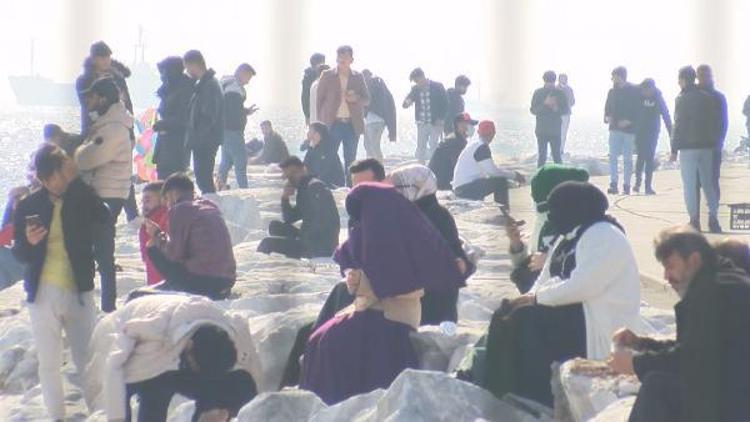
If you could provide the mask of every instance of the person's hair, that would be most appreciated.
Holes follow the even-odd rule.
[[[640,87],[645,89],[646,88],[651,89],[655,88],[655,83],[654,79],[650,78],[646,78],[641,82]]]
[[[200,51],[196,50],[189,50],[184,54],[183,59],[185,64],[191,63],[198,64],[205,68],[206,64],[204,57]]]
[[[680,67],[678,75],[679,80],[684,80],[690,84],[694,84],[696,77],[696,73],[695,69],[691,66],[685,66],[681,68]]]
[[[417,67],[411,71],[409,78],[410,81],[414,81],[419,78],[423,78],[425,77],[425,73],[424,72],[421,68]]]
[[[710,73],[712,72],[712,68],[707,64],[701,64],[696,68],[696,72],[700,74],[700,73],[704,73],[706,72]]]
[[[352,174],[360,173],[369,170],[373,172],[376,181],[383,181],[385,178],[385,171],[384,167],[380,161],[374,158],[370,158],[366,159],[358,160],[352,163],[349,168],[349,173]]]
[[[46,140],[54,136],[61,136],[65,133],[59,125],[55,124],[46,124],[43,128],[43,136],[45,140]]]
[[[569,76],[565,73],[560,73],[558,76],[559,79],[565,78],[566,80],[568,77]]]
[[[152,192],[156,193],[161,194],[162,190],[164,186],[164,181],[155,181],[146,184],[143,189],[144,192]]]
[[[279,165],[280,169],[285,169],[291,167],[304,167],[304,164],[300,158],[296,156],[290,156],[290,157],[282,161]]]
[[[325,62],[325,55],[321,53],[315,53],[311,55],[310,60],[310,64],[311,66],[315,66],[321,64]]]
[[[627,80],[627,69],[623,66],[618,66],[612,70],[611,74],[614,76],[616,75],[621,77],[623,80]]]
[[[203,325],[196,330],[192,336],[192,347],[191,352],[199,371],[203,373],[218,374],[225,373],[231,370],[235,365],[237,361],[237,350],[232,340],[229,336],[227,332],[214,325]]]
[[[750,246],[746,243],[740,240],[731,238],[727,238],[714,243],[714,248],[719,256],[729,259],[737,267],[741,269],[750,275]]]
[[[178,191],[182,193],[194,193],[195,189],[194,185],[191,179],[184,173],[175,173],[168,177],[164,182],[162,189],[162,195],[174,190]]]
[[[352,57],[353,57],[353,49],[351,46],[347,45],[343,45],[338,47],[336,51],[338,55],[342,55],[347,54]]]
[[[62,168],[64,164],[69,158],[63,149],[52,143],[43,143],[37,150],[34,155],[34,165],[37,179],[41,181],[46,180],[56,172]]]
[[[681,258],[686,259],[691,255],[696,252],[700,254],[703,260],[704,264],[713,264],[716,260],[716,252],[711,246],[705,236],[698,232],[690,226],[678,226],[665,229],[659,232],[654,240],[654,246],[655,256],[659,262],[663,262],[676,252]]]
[[[553,83],[557,80],[557,76],[555,72],[551,70],[549,70],[543,73],[543,81],[546,83]]]
[[[363,69],[361,72],[364,77],[369,79],[373,77],[371,70],[367,69]]]
[[[237,68],[235,72],[235,76],[242,72],[251,74],[253,76],[257,75],[255,70],[250,64],[246,63],[241,63]]]
[[[264,120],[259,124],[262,126],[267,126],[272,127],[272,122],[269,120]]]
[[[471,83],[470,79],[466,76],[464,75],[460,75],[455,78],[454,85],[455,87],[462,86],[468,87]]]
[[[309,127],[319,134],[321,136],[321,140],[323,141],[328,139],[329,134],[329,130],[327,126],[323,123],[321,122],[312,122]]]

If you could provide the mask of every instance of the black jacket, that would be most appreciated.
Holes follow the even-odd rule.
[[[711,126],[712,132],[712,139],[715,140],[717,148],[723,148],[728,128],[728,110],[726,97],[712,86],[713,87],[698,87],[710,97],[711,97],[714,110],[714,120]]]
[[[373,112],[384,120],[388,129],[389,138],[396,139],[396,126],[397,124],[395,102],[393,96],[385,83],[380,77],[375,77],[365,80],[370,94],[370,101],[366,113]]]
[[[469,267],[472,266],[463,248],[455,221],[453,217],[449,211],[439,203],[434,194],[426,196],[415,201],[415,204],[442,235],[447,242],[455,257],[464,259]],[[468,274],[474,271],[470,268]]]
[[[310,174],[324,182],[330,186],[337,187],[345,186],[345,177],[343,167],[337,151],[334,148],[331,141],[327,139],[323,139],[315,148],[308,147],[304,160],[304,163]]]
[[[530,112],[536,116],[536,124],[535,133],[538,135],[549,135],[558,136],[561,134],[562,120],[561,116],[570,114],[570,109],[567,97],[562,90],[553,86],[554,87],[543,87],[534,91],[531,102]],[[548,96],[552,96],[555,100],[557,105],[556,107],[551,107],[544,105],[544,101]]]
[[[652,97],[641,96],[641,108],[637,133],[640,137],[658,137],[662,120],[670,135],[672,131],[672,120],[666,103],[660,90],[656,89]]]
[[[223,142],[224,126],[224,98],[221,87],[213,70],[209,69],[197,83],[194,87],[193,93],[189,103],[189,108],[185,143],[187,147],[192,149],[209,146],[218,146]]]
[[[246,92],[243,86],[240,85],[236,78],[232,76],[221,79],[221,86],[224,97],[224,113],[225,129],[229,131],[235,131],[244,133],[247,122],[247,111],[244,105],[246,98]]]
[[[177,169],[185,169],[187,165],[186,158],[187,156],[184,143],[189,109],[189,104],[193,91],[195,81],[181,72],[163,78],[166,80],[157,91],[157,96],[161,99],[158,107],[159,119],[153,127],[158,133],[158,140],[154,154],[153,161],[159,165],[165,165]],[[168,165],[174,163],[173,167]]]
[[[282,200],[282,214],[284,222],[291,224],[301,220],[300,236],[307,257],[330,257],[338,244],[340,228],[340,219],[335,201],[331,192],[324,182],[308,175],[297,187],[296,203],[293,207],[288,200]]]
[[[94,223],[105,223],[109,217],[109,209],[91,188],[78,177],[69,186],[63,197],[63,204],[61,213],[65,247],[69,257],[79,292],[93,291],[94,267],[93,240]],[[14,226],[15,234],[13,252],[17,259],[26,265],[24,280],[28,303],[34,303],[40,280],[39,279],[45,260],[47,242],[46,238],[35,246],[29,245],[25,233],[27,216],[38,215],[45,227],[49,228],[52,220],[53,206],[46,189],[42,188],[31,194],[19,203],[14,216]]]
[[[445,88],[441,83],[433,81],[429,81],[429,85],[431,117],[430,123],[435,124],[437,120],[440,120],[444,119],[447,111],[447,96]],[[418,85],[414,85],[409,93],[407,97],[414,101],[415,109],[415,119],[419,119],[420,114],[422,111],[422,107],[419,100],[420,94],[420,89]]]
[[[750,390],[747,386],[747,381],[750,377],[750,288],[750,277],[726,260],[721,259],[717,265],[707,266],[696,275],[685,296],[675,307],[677,326],[677,339],[672,342],[649,342],[647,348],[652,350],[634,358],[634,368],[639,378],[643,379],[650,371],[665,371],[676,375],[680,382],[680,421],[746,421],[750,411]]]
[[[260,154],[259,161],[266,164],[277,163],[277,164],[289,158],[289,154],[288,149],[284,141],[278,133],[274,132],[268,137],[264,138],[262,154]]]
[[[92,122],[89,115],[89,111],[86,107],[85,100],[85,91],[90,88],[93,83],[100,78],[108,76],[112,77],[120,92],[121,99],[129,113],[133,114],[133,106],[126,80],[132,74],[128,67],[116,60],[112,60],[111,65],[111,69],[108,75],[97,75],[94,70],[92,58],[86,58],[83,64],[83,73],[76,79],[76,88],[81,110],[81,133],[84,138]]]
[[[316,70],[311,67],[305,68],[304,75],[302,81],[301,103],[302,105],[303,113],[306,119],[309,119],[310,115],[310,92],[312,83],[320,76],[320,72]]]
[[[446,93],[447,102],[446,109],[446,115],[444,119],[444,133],[448,134],[454,132],[454,120],[457,115],[463,113],[465,110],[465,103],[462,95],[454,88],[449,88]]]
[[[454,171],[459,155],[466,146],[467,142],[463,136],[457,135],[446,137],[437,147],[429,163],[429,168],[435,173],[437,180],[437,185],[439,190],[452,190],[451,182],[453,178]]]
[[[619,131],[632,134],[636,133],[638,125],[638,120],[641,104],[641,94],[639,88],[630,83],[626,83],[624,87],[620,88],[612,88],[609,90],[605,105],[604,117],[609,117],[609,130]],[[630,126],[623,128],[618,128],[617,123],[623,120],[627,120],[631,122]]]
[[[693,85],[684,88],[675,101],[675,118],[671,142],[672,153],[684,149],[712,149],[717,147],[715,123],[718,118],[716,114],[717,110],[714,106],[714,100],[705,92]]]

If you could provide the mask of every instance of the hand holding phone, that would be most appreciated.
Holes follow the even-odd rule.
[[[26,217],[26,227],[25,232],[28,243],[35,246],[41,242],[46,236],[48,232],[46,227],[43,224],[39,216],[37,215],[31,215]]]

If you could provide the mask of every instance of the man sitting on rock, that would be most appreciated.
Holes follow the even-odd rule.
[[[226,421],[235,416],[241,407],[254,398],[261,383],[261,366],[246,319],[226,312],[205,298],[179,295],[152,295],[135,299],[116,312],[102,319],[97,325],[91,341],[92,360],[88,367],[86,387],[88,391],[89,406],[92,411],[103,409],[109,421],[131,421],[130,397],[139,396],[138,422],[165,421],[172,396],[178,394],[195,401],[194,421]]]
[[[280,134],[277,133],[273,128],[271,121],[265,120],[260,124],[263,135],[263,142],[262,151],[259,156],[253,158],[248,162],[251,164],[278,164],[290,157],[286,144]]]
[[[746,421],[750,413],[750,390],[747,385],[750,374],[750,277],[727,259],[719,257],[703,235],[686,226],[663,230],[655,240],[655,255],[665,268],[665,277],[682,300],[675,306],[677,329],[677,341],[660,341],[638,336],[626,329],[619,330],[612,339],[618,349],[609,359],[608,364],[617,373],[637,375],[642,384],[630,416],[632,422],[655,421]]]
[[[150,239],[147,245],[148,255],[156,269],[164,276],[166,281],[155,286],[159,289],[179,291],[206,296],[215,300],[228,298],[236,279],[236,265],[230,235],[220,210],[214,202],[203,198],[196,198],[193,183],[186,175],[177,173],[171,176],[164,182],[162,196],[169,205],[169,235],[163,233],[155,222],[146,219],[146,230]]]
[[[277,252],[293,259],[323,257],[330,257],[338,244],[340,221],[337,207],[330,189],[321,181],[308,174],[306,167],[298,157],[294,156],[281,163],[280,166],[287,183],[282,194],[281,203],[283,221],[271,221],[269,228],[269,236],[260,242],[257,251],[266,254]],[[296,191],[296,204],[292,205],[290,199]],[[300,229],[293,224],[302,219]]]

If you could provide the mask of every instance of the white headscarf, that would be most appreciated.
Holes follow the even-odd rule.
[[[413,202],[437,192],[437,183],[435,174],[426,166],[419,164],[409,164],[397,168],[392,171],[389,176],[396,190],[410,201]]]

